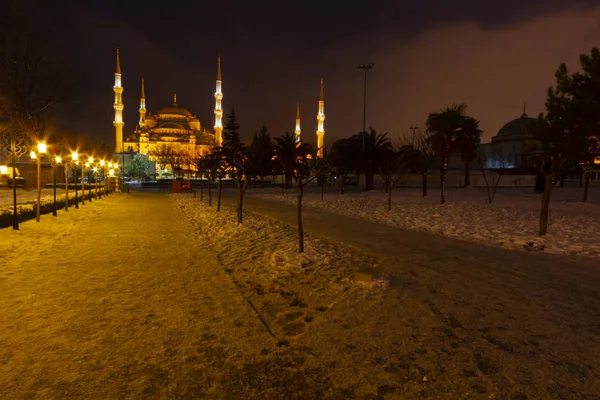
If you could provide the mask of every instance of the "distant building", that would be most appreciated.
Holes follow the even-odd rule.
[[[506,123],[491,140],[491,143],[486,143],[479,146],[478,151],[479,155],[483,162],[485,168],[528,168],[533,167],[536,157],[543,153],[541,141],[537,140],[531,130],[531,126],[536,120],[528,116],[524,110],[523,114],[518,118]]]

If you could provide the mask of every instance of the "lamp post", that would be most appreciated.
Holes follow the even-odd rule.
[[[36,212],[36,222],[40,222],[41,208],[41,156],[46,153],[46,144],[43,142],[39,142],[37,145],[37,154],[35,150],[31,151],[30,155],[32,159],[36,159],[37,167],[37,191]]]
[[[78,153],[76,152],[72,152],[71,157],[73,165],[73,175],[75,179],[75,208],[79,208],[78,194],[77,175],[77,165],[79,164],[78,157]]]
[[[367,93],[367,72],[373,68],[375,64],[371,63],[368,63],[370,64],[360,64],[358,65],[358,69],[360,69],[364,70],[364,80],[363,113],[363,117],[362,132],[366,134],[366,115]],[[363,135],[363,150],[364,152],[365,141]]]
[[[89,157],[88,160],[87,164],[86,162],[86,167],[90,168],[93,165],[94,159],[93,157]],[[90,197],[89,201],[91,202],[92,198],[94,197],[94,193],[93,186],[92,187],[89,191]],[[90,178],[95,177],[94,176],[93,170],[91,176],[91,177],[90,177],[89,168],[88,171],[88,183],[92,183]]]
[[[85,179],[84,175],[85,173],[85,169],[86,165],[83,163],[81,163],[81,172],[82,190],[82,205],[86,204],[85,203]]]
[[[57,170],[58,165],[60,164],[62,160],[60,156],[56,156],[54,162],[52,163],[53,167],[53,216],[56,217],[57,215],[56,192]]]
[[[98,169],[97,167],[93,167],[92,172],[93,170],[92,174],[94,178],[95,190],[94,196],[97,200],[98,199],[100,198],[100,194],[98,188]]]
[[[113,188],[112,187],[112,175],[110,173],[111,170],[113,170],[113,163],[111,162],[108,163],[108,167],[109,173],[108,172],[109,186],[109,192],[112,192]]]
[[[66,157],[65,158],[64,162],[65,180],[65,211],[68,212],[69,204],[69,164]]]
[[[366,163],[366,141],[365,143],[366,137],[366,116],[367,94],[367,75],[368,71],[374,67],[374,63],[370,63],[366,64],[359,64],[358,69],[364,70],[364,80],[363,103],[363,113],[362,136],[362,145],[363,157],[365,158],[364,162]],[[364,171],[365,183],[365,189],[366,187],[366,167]]]
[[[83,196],[85,200],[85,183],[84,179],[85,175],[85,169],[90,167],[89,161],[84,164],[86,165],[82,167],[82,179],[83,189],[82,189],[84,196]],[[92,199],[91,192],[89,189],[88,192],[90,194],[90,198],[88,200],[90,203]]]
[[[113,168],[115,171],[116,178],[115,179],[115,189],[117,192],[121,192],[121,190],[119,182],[119,176],[118,174],[120,170],[120,167],[118,163],[116,162],[113,163]]]
[[[105,160],[101,160],[100,162],[101,170],[102,168],[103,186],[102,190],[100,193],[104,192],[105,197],[107,195],[106,188],[106,182],[105,175],[106,177],[105,168]]]

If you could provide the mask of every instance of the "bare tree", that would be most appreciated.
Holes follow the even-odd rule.
[[[249,184],[248,169],[249,171],[249,148],[241,143],[230,147],[226,147],[222,148],[223,164],[230,174],[234,183],[238,190],[237,203],[237,220],[238,224],[242,224],[243,220],[243,204],[244,196],[248,188]]]
[[[477,160],[482,173],[487,190],[487,202],[491,204],[495,197],[497,188],[501,179],[503,174],[501,169],[491,169],[485,168],[484,161],[479,157],[477,157]],[[491,184],[487,177],[486,170],[496,173],[497,177],[492,176]]]
[[[411,132],[403,136],[399,136],[399,145],[409,145],[418,151],[419,157],[415,164],[415,166],[422,178],[422,196],[426,198],[428,190],[427,178],[433,161],[435,157],[435,151],[430,140],[428,140],[429,135],[419,127],[415,125],[410,127]]]
[[[305,186],[321,175],[327,164],[326,157],[317,157],[318,149],[313,149],[311,145],[307,143],[297,143],[293,154],[276,147],[276,158],[286,174],[291,175],[296,183],[297,199],[297,219],[299,247],[299,253],[304,253],[304,235],[302,215],[302,204],[304,189]],[[322,152],[326,155],[326,151]]]
[[[410,145],[406,145],[399,147],[393,147],[387,150],[382,154],[380,171],[385,178],[388,197],[387,211],[391,211],[392,197],[392,192],[395,186],[402,180],[409,169],[412,166],[417,162],[420,155],[418,150]]]
[[[12,163],[13,183],[13,229],[18,230],[16,183],[16,160],[28,151],[34,139],[44,139],[43,133],[38,130],[40,121],[44,121],[51,106],[62,99],[68,93],[70,86],[65,78],[64,70],[46,53],[43,44],[44,33],[36,32],[40,26],[34,22],[31,13],[24,12],[14,4],[9,3],[0,7],[0,77],[0,132],[3,150],[9,154]]]
[[[174,176],[175,170],[180,167],[181,161],[183,154],[178,151],[173,147],[166,144],[162,144],[157,146],[148,153],[156,163],[164,169],[170,168]]]

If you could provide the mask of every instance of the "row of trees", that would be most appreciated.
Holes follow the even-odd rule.
[[[208,205],[213,206],[211,182],[217,181],[217,197],[216,212],[221,211],[221,199],[222,179],[227,175],[232,179],[237,189],[237,198],[236,215],[238,224],[243,223],[243,208],[244,196],[250,184],[251,178],[258,177],[262,183],[265,177],[276,174],[285,176],[284,187],[295,185],[297,192],[298,206],[297,210],[299,243],[299,252],[304,252],[304,234],[302,222],[302,200],[305,186],[315,179],[321,176],[326,164],[325,158],[318,158],[316,148],[307,143],[297,143],[294,136],[288,133],[273,139],[264,124],[259,132],[255,134],[249,146],[240,140],[239,127],[234,109],[226,118],[223,134],[223,146],[214,148],[209,152],[190,157],[189,161],[200,176],[208,180]],[[200,198],[203,199],[203,191]]]

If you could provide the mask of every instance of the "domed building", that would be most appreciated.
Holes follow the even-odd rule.
[[[536,120],[528,116],[524,110],[523,114],[518,118],[507,123],[498,131],[497,135],[491,138],[491,143],[482,144],[479,147],[480,156],[484,159],[486,168],[527,168],[532,167],[536,157],[542,153],[541,141],[537,140],[531,130],[532,125]]]
[[[215,117],[214,132],[209,131],[194,114],[177,103],[177,96],[174,95],[172,104],[162,108],[154,115],[147,113],[145,96],[144,79],[141,80],[141,91],[139,111],[139,121],[132,133],[124,138],[123,131],[124,124],[123,115],[124,104],[122,96],[124,89],[122,85],[119,52],[117,47],[117,51],[114,92],[115,96],[113,106],[115,113],[113,124],[115,131],[115,153],[122,160],[121,165],[126,166],[136,154],[140,154],[153,163],[159,176],[172,176],[175,171],[180,170],[184,173],[193,173],[195,169],[190,160],[213,149],[222,145],[222,102],[220,58],[218,58],[214,113]]]
[[[139,124],[133,133],[129,135],[124,144],[125,151],[138,153],[151,156],[163,152],[168,152],[165,148],[169,148],[171,153],[193,155],[208,152],[215,144],[215,137],[213,133],[201,126],[200,120],[187,109],[179,105],[175,94],[172,105],[161,108],[154,116],[141,111]]]

